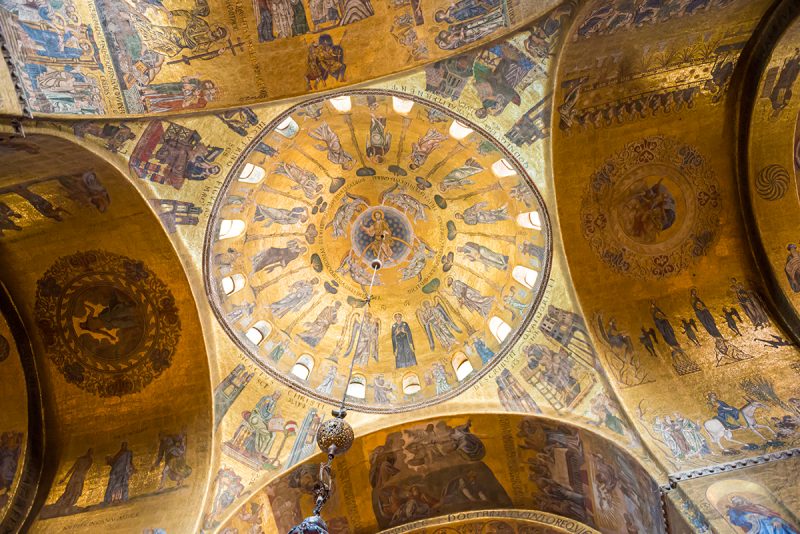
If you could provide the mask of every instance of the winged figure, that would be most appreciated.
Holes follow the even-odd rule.
[[[409,216],[416,222],[420,220],[424,221],[428,219],[425,212],[425,205],[415,198],[407,193],[405,188],[396,183],[379,195],[379,202],[382,204],[393,204],[402,210],[405,214]]]
[[[379,360],[378,342],[380,329],[380,319],[372,315],[369,311],[365,309],[363,319],[359,313],[353,314],[348,322],[351,323],[348,346],[344,353],[344,357],[348,357],[352,351],[356,366],[365,367],[368,363],[370,355],[377,363]]]
[[[422,303],[422,307],[417,310],[416,315],[427,336],[431,350],[435,350],[435,341],[438,341],[443,348],[449,350],[457,343],[453,331],[460,333],[463,332],[456,324],[450,316],[441,300],[436,297],[434,306],[427,300]]]
[[[368,203],[364,197],[358,196],[351,193],[347,192],[341,202],[341,204],[336,211],[332,220],[327,224],[325,228],[333,227],[333,237],[336,238],[345,236],[349,225],[355,215],[368,207]]]

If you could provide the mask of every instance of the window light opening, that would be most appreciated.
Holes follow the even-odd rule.
[[[499,160],[492,164],[491,169],[492,173],[497,177],[500,178],[511,176],[517,174],[516,169],[512,166],[510,162],[503,158]]]
[[[409,113],[414,106],[414,102],[410,100],[404,99],[394,96],[392,98],[392,103],[394,111],[401,115],[405,115]]]
[[[262,167],[251,163],[246,163],[241,172],[238,181],[245,183],[250,183],[254,184],[259,183],[264,179],[266,172]]]
[[[452,362],[453,368],[454,368],[457,380],[461,381],[465,379],[474,369],[466,354],[462,352],[457,352],[453,357]]]
[[[413,395],[417,393],[421,390],[421,387],[419,379],[417,375],[413,373],[409,373],[403,377],[402,383],[402,387],[403,391],[406,395]]]
[[[355,398],[362,399],[366,398],[366,378],[361,375],[354,375],[351,379],[347,387],[346,395]]]
[[[246,281],[244,275],[240,274],[233,274],[235,275],[225,277],[221,279],[221,285],[223,292],[227,295],[231,295],[244,288]]]
[[[539,215],[538,211],[532,211],[530,212],[523,213],[517,216],[517,224],[525,228],[533,229],[538,231],[542,228],[540,215]]]
[[[298,359],[291,370],[291,373],[301,380],[307,380],[314,366],[314,361],[310,354],[303,354]]]
[[[494,316],[489,319],[489,328],[492,335],[501,343],[504,341],[511,332],[511,326],[498,317]]]
[[[245,334],[248,340],[255,345],[258,345],[269,336],[272,330],[271,324],[264,320],[260,320],[253,325]]]
[[[352,107],[352,102],[350,96],[345,95],[343,96],[333,97],[328,100],[334,109],[342,113],[346,113],[351,111]]]
[[[449,135],[457,140],[461,140],[473,133],[473,130],[465,125],[459,122],[454,120],[451,124],[449,130]]]
[[[522,285],[530,289],[534,287],[538,278],[538,272],[529,268],[522,266],[515,266],[512,272],[513,278]]]
[[[279,123],[276,128],[276,132],[285,137],[290,138],[295,136],[299,130],[299,127],[295,120],[290,116],[287,116],[284,120]]]
[[[220,222],[218,237],[220,240],[237,237],[243,233],[246,227],[246,223],[242,220],[238,219],[225,219]]]

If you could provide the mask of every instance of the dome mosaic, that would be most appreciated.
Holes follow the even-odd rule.
[[[206,286],[214,311],[227,332],[248,357],[281,381],[319,400],[336,403],[346,390],[348,407],[363,411],[388,412],[420,407],[458,394],[500,361],[533,317],[549,274],[550,240],[548,217],[537,189],[510,153],[469,121],[428,101],[386,91],[347,91],[291,108],[265,128],[234,166],[217,199],[206,239],[205,262]],[[383,263],[373,278],[372,262],[377,258]],[[353,377],[347,380],[351,358],[355,358]],[[373,283],[372,302],[367,306],[369,284]]]

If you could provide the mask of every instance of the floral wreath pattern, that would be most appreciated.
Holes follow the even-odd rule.
[[[37,324],[42,334],[48,356],[68,382],[101,397],[121,396],[140,391],[170,366],[180,335],[181,325],[174,297],[166,285],[140,261],[104,251],[85,251],[58,259],[38,282],[35,310]]]
[[[690,266],[697,258],[706,255],[718,238],[722,206],[718,182],[703,156],[696,149],[673,138],[662,136],[652,136],[626,145],[623,150],[606,161],[591,177],[581,205],[581,224],[584,237],[603,262],[617,272],[639,278],[649,279],[673,276]]]

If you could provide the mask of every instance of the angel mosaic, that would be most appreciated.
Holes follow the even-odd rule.
[[[305,223],[308,219],[308,211],[306,207],[300,206],[288,209],[265,206],[259,204],[256,208],[256,212],[253,218],[254,222],[259,222],[264,221],[263,227],[268,228],[273,224],[277,224],[286,226],[293,225],[300,223]]]
[[[435,253],[429,246],[420,240],[417,240],[411,256],[406,266],[400,269],[401,276],[401,280],[404,281],[417,277],[422,282],[422,272],[425,268],[428,260],[434,257]]]
[[[466,225],[491,224],[510,219],[507,209],[505,205],[499,208],[487,209],[488,201],[482,201],[473,205],[462,212],[455,214],[455,218],[463,220]]]
[[[452,189],[462,189],[467,186],[476,184],[470,177],[482,172],[484,168],[480,163],[473,158],[468,158],[463,165],[458,167],[447,174],[442,180],[439,185],[440,192],[446,192]]]
[[[355,163],[353,157],[344,149],[338,136],[325,121],[320,126],[308,133],[311,138],[324,143],[315,145],[316,150],[327,152],[327,159],[336,165],[340,165],[342,169],[346,171],[352,169]]]
[[[324,228],[333,228],[333,237],[337,238],[346,236],[350,223],[355,216],[363,210],[367,209],[368,205],[364,197],[357,196],[350,193],[346,193],[342,199],[339,206],[336,211],[333,218]]]
[[[379,195],[379,203],[384,204],[392,204],[397,207],[413,220],[413,222],[428,220],[425,212],[426,206],[414,197],[406,192],[406,188],[402,185],[398,184],[394,184]]]
[[[505,272],[508,268],[508,256],[496,252],[482,245],[472,242],[467,242],[466,244],[457,248],[457,251],[470,262],[479,262],[485,270],[492,268]]]
[[[448,277],[446,283],[450,289],[450,293],[456,298],[460,306],[464,307],[480,315],[486,319],[494,303],[495,297],[482,295],[478,290],[459,280]]]
[[[348,321],[350,335],[347,348],[344,353],[345,358],[352,353],[355,360],[355,366],[366,367],[371,356],[375,362],[379,362],[379,346],[378,344],[381,322],[379,318],[372,315],[368,310],[364,310],[363,318],[360,313],[352,314]]]
[[[282,162],[278,163],[274,172],[277,174],[285,176],[297,185],[291,187],[292,190],[302,190],[304,195],[308,199],[312,199],[321,192],[323,187],[318,178],[313,172],[303,169],[293,163]]]
[[[319,283],[319,279],[315,277],[310,280],[299,280],[291,284],[289,293],[285,296],[277,301],[270,304],[270,309],[273,316],[280,319],[290,312],[294,311],[298,311],[310,301],[315,296],[315,291],[314,286]]]
[[[355,254],[352,249],[343,259],[339,267],[336,272],[341,275],[349,275],[352,280],[364,288],[370,285],[381,286],[381,281],[380,276],[376,274],[373,276],[374,272],[366,268],[361,260]]]
[[[416,314],[419,321],[426,333],[430,349],[434,351],[436,340],[446,350],[450,350],[457,342],[456,338],[453,332],[461,333],[462,331],[453,320],[447,310],[442,300],[437,297],[435,297],[433,306],[428,300],[423,301],[422,306],[417,310]]]

